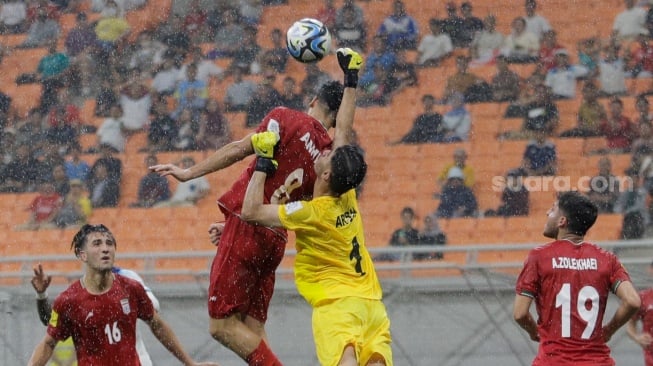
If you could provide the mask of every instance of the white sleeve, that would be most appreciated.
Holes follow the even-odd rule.
[[[142,285],[151,301],[155,310],[159,313],[160,305],[158,300],[151,290],[144,282],[142,278],[135,272],[131,270],[121,268],[118,272],[118,274],[136,281]]]

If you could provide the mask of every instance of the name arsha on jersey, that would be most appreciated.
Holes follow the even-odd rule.
[[[552,269],[560,269],[583,270],[597,270],[598,268],[597,260],[594,258],[583,258],[554,257],[552,260]]]
[[[345,226],[352,222],[355,217],[356,217],[357,213],[355,209],[351,208],[350,210],[345,212],[337,217],[335,226],[338,228]]]
[[[321,152],[316,148],[315,144],[311,139],[310,133],[305,133],[300,139],[300,141],[304,142],[306,151],[307,151],[313,160],[314,161],[316,161],[318,157],[319,157]]]

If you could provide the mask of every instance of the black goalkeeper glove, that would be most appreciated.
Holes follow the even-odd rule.
[[[339,48],[336,52],[340,68],[344,71],[344,86],[347,87],[356,88],[358,83],[358,74],[363,64],[363,59],[361,55],[355,51],[350,48]]]

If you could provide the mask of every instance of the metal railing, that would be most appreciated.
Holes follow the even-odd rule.
[[[464,272],[481,270],[488,271],[509,270],[518,271],[521,267],[524,260],[503,262],[499,261],[478,261],[479,255],[483,253],[519,251],[523,252],[531,249],[540,244],[532,243],[528,244],[498,244],[478,245],[379,247],[368,248],[374,258],[381,256],[391,256],[398,259],[394,261],[375,261],[375,267],[380,277],[404,280],[413,279],[417,272],[420,278],[429,277],[428,270],[449,270],[447,276],[451,277]],[[184,277],[189,278],[185,281],[198,281],[208,277],[210,263],[215,254],[213,250],[206,251],[160,252],[139,253],[121,252],[117,254],[116,262],[119,266],[121,261],[142,261],[140,268],[134,268],[143,277],[147,279],[155,278],[165,282],[167,277],[174,281],[184,281]],[[20,271],[0,271],[0,281],[13,279],[23,284],[29,281],[33,274],[32,268],[40,262],[47,268],[55,268],[62,262],[75,262],[79,260],[70,254],[60,255],[26,255],[0,258],[0,265],[19,265]],[[648,265],[653,257],[653,239],[631,241],[613,241],[596,243],[607,250],[617,253],[624,265]],[[64,277],[70,280],[81,276],[82,268],[81,263],[78,270],[66,271],[47,270],[54,277]],[[206,260],[206,267],[200,269],[182,268],[184,259]],[[281,280],[292,279],[292,265],[281,265],[276,274]],[[413,254],[425,254],[434,252],[443,253],[444,259],[413,260]],[[464,261],[447,261],[448,253],[464,253]],[[169,263],[165,267],[159,264],[160,260],[174,261],[179,260],[181,266],[175,267]],[[285,252],[286,257],[294,257],[296,252],[293,248]],[[651,255],[641,255],[644,249],[651,249]],[[442,277],[437,272],[433,277]],[[635,251],[632,255],[628,253]]]

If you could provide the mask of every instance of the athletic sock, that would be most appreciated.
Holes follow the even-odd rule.
[[[248,356],[246,360],[249,366],[283,366],[281,362],[277,358],[265,342],[262,339],[257,348]]]

